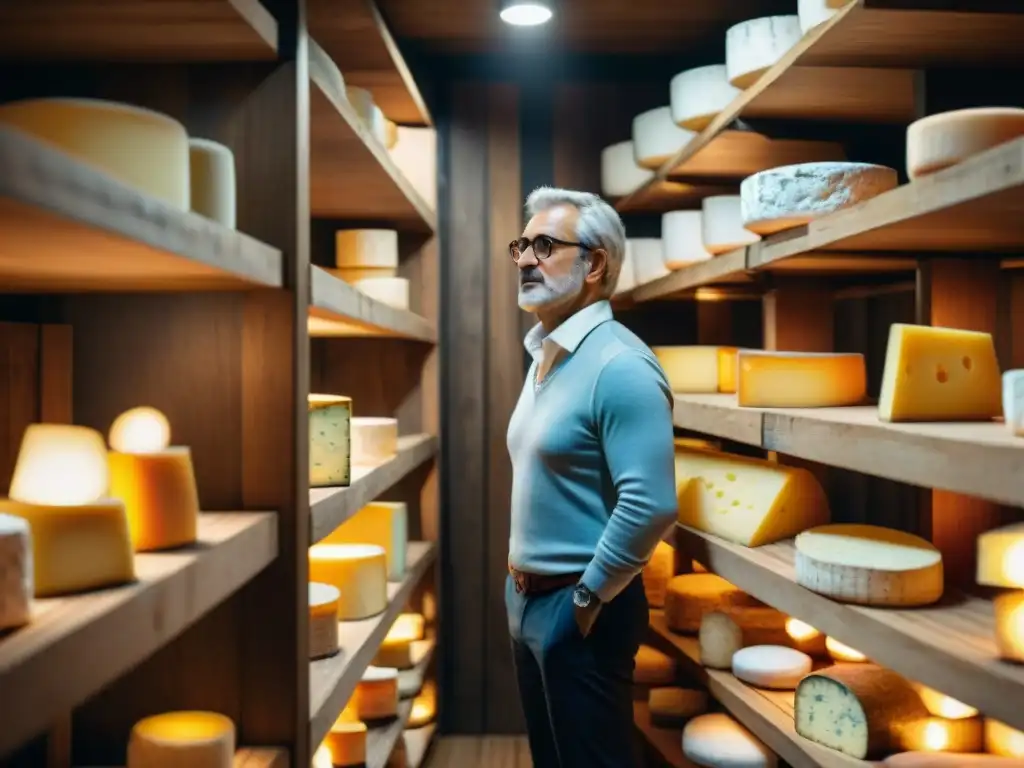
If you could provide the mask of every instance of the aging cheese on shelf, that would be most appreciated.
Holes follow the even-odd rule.
[[[399,260],[398,235],[397,230],[377,229],[354,229],[352,230],[337,230],[335,238],[335,266],[339,268],[376,268],[397,269]]]
[[[798,0],[798,14],[801,31],[805,34],[812,29],[823,23],[833,16],[839,10],[839,6],[830,6],[829,0]]]
[[[361,721],[373,721],[396,717],[399,700],[398,683],[398,670],[391,668],[369,666],[354,690],[350,704],[356,715]]]
[[[1002,405],[1005,423],[1013,435],[1024,438],[1024,369],[1005,371],[1002,378]]]
[[[688,722],[683,732],[682,746],[685,756],[697,765],[709,768],[776,768],[778,761],[777,756],[741,725],[725,713],[713,713],[699,716]]]
[[[999,365],[991,335],[987,333],[918,325],[895,323],[890,328],[878,408],[879,419],[891,422],[924,421],[986,421],[1001,414],[1001,385]]]
[[[1024,759],[1024,733],[992,718],[985,718],[984,727],[985,746],[988,752],[1000,756]]]
[[[626,242],[625,257],[632,262],[637,285],[642,285],[670,274],[664,262],[664,249],[662,240],[658,238],[629,238]]]
[[[636,272],[633,258],[632,249],[628,247],[628,240],[627,245],[624,251],[623,258],[615,290],[613,295],[621,294],[630,291],[637,285]]]
[[[709,704],[709,696],[705,690],[674,687],[657,687],[649,689],[648,696],[648,704],[652,724],[657,727],[670,728],[680,727],[687,721],[706,712]]]
[[[673,547],[664,541],[660,541],[656,546],[648,562],[642,570],[641,575],[647,600],[650,607],[655,608],[663,606],[667,584],[674,574],[675,554]]]
[[[913,683],[914,687],[926,707],[933,716],[951,720],[974,718],[978,716],[978,710],[965,704],[934,689],[918,683]]]
[[[373,299],[393,308],[408,311],[410,306],[409,299],[409,280],[401,277],[368,277],[354,281],[353,285],[366,295]]]
[[[897,187],[897,172],[891,168],[865,163],[843,162],[814,162],[779,167],[753,174],[742,181],[740,188],[742,219],[745,228],[761,235],[766,235],[806,224],[815,219],[855,205]]]
[[[928,750],[955,753],[979,753],[983,748],[984,738],[982,717],[950,720],[934,716],[922,719],[909,727],[903,740],[909,750]]]
[[[34,590],[31,535],[28,522],[22,518],[7,514],[0,513],[0,631],[26,624],[30,621],[31,601]]]
[[[15,128],[112,177],[179,210],[188,211],[190,206],[189,161],[189,144],[186,129],[181,123],[165,115],[135,106],[100,100],[68,98],[43,98],[0,104],[0,124]]]
[[[406,502],[382,502],[378,501],[368,504],[329,534],[322,542],[328,544],[368,544],[378,546],[386,551],[387,577],[389,581],[401,581],[405,576],[407,560],[408,530],[408,515]]]
[[[704,666],[716,669],[730,669],[736,652],[747,646],[774,645],[786,642],[786,615],[775,609],[767,606],[724,606],[703,616],[699,631],[700,660]]]
[[[431,210],[437,210],[437,140],[436,131],[429,127],[417,127],[397,126],[397,141],[390,151],[391,156],[402,173]]]
[[[1024,523],[1017,523],[982,533],[977,540],[977,583],[986,586],[1016,589],[1024,589]]]
[[[1024,662],[1024,590],[1015,589],[1002,592],[995,597],[993,601],[995,624],[995,641],[1000,658],[1011,661]]]
[[[718,392],[736,394],[738,383],[738,363],[739,349],[732,347],[718,347]]]
[[[907,173],[911,180],[931,174],[964,161],[975,155],[1024,135],[1024,109],[1009,107],[989,107],[964,109],[928,116],[911,123],[907,131]]]
[[[205,139],[193,138],[189,140],[190,162],[190,184],[191,210],[224,226],[233,229],[236,225],[236,189],[235,160],[232,151],[224,145]]]
[[[854,524],[832,524],[810,529],[798,535],[795,540],[795,572],[797,583],[810,590],[844,602],[874,606],[908,607],[928,605],[937,601],[943,593],[943,567],[941,551],[925,539],[905,532],[872,525]]]
[[[309,483],[311,487],[349,486],[351,478],[351,422],[352,402],[350,398],[323,394],[310,394],[308,398],[309,418]]]
[[[755,547],[788,538],[810,527],[827,522],[829,518],[828,502],[824,490],[811,472],[807,469],[776,464],[771,461],[711,451],[676,449],[675,468],[679,499],[678,522],[744,546]]]
[[[236,735],[234,723],[227,717],[218,713],[199,711],[181,711],[160,714],[145,718],[137,722],[132,728],[127,749],[127,768],[180,768],[185,765],[191,768],[232,768],[234,762]]]
[[[323,747],[328,751],[330,759],[328,765],[336,767],[353,768],[364,765],[366,761],[366,746],[368,729],[365,723],[343,713],[331,728],[324,740]]]
[[[673,392],[680,393],[717,393],[719,385],[719,346],[686,345],[684,346],[655,346],[652,350],[663,369]]]
[[[391,460],[397,453],[398,428],[396,419],[387,417],[356,417],[351,420],[351,432],[352,464],[359,466],[375,466]]]
[[[782,645],[753,645],[738,650],[732,657],[732,672],[737,679],[761,688],[783,690],[794,690],[801,679],[811,671],[812,663],[811,657],[800,651]]]
[[[674,122],[670,106],[663,106],[641,113],[634,118],[632,126],[632,138],[636,164],[643,168],[656,170],[682,149],[696,134],[692,131],[682,128]]]
[[[850,406],[862,403],[866,396],[867,381],[864,355],[857,353],[822,353],[743,350],[738,359],[737,403],[742,407],[787,408],[809,408]]]
[[[861,652],[842,643],[833,637],[830,636],[825,638],[825,648],[829,656],[836,662],[857,663],[862,663],[868,661],[867,657]]]
[[[633,141],[625,141],[608,146],[601,151],[601,189],[604,196],[614,198],[626,196],[655,177],[655,172],[637,165],[634,154]]]
[[[386,554],[382,547],[365,544],[319,544],[309,547],[309,580],[335,586],[340,592],[338,615],[341,621],[358,620],[379,614],[387,608]]]
[[[309,653],[311,661],[335,655],[339,649],[339,635],[338,628],[339,616],[340,590],[333,585],[313,582],[308,584],[309,614]]]
[[[670,630],[679,633],[697,634],[700,629],[703,617],[708,613],[729,606],[755,606],[760,605],[759,601],[739,589],[724,579],[714,574],[703,573],[677,575],[669,581],[665,602],[665,615],[666,623]]]
[[[872,664],[841,664],[809,674],[797,685],[794,708],[794,719],[797,732],[805,738],[861,760],[878,758],[885,754],[907,748],[907,738],[916,724],[928,717],[927,710],[911,684],[895,672]]]
[[[798,619],[788,618],[785,625],[785,631],[789,639],[788,644],[797,649],[812,656],[824,656],[827,651],[827,637],[814,627]]]
[[[646,685],[664,685],[672,683],[675,679],[677,670],[677,665],[674,659],[648,645],[641,645],[634,659],[634,665],[633,679],[634,683]]]
[[[416,641],[420,640],[422,627],[421,623],[408,619],[403,620],[403,616],[412,618],[413,614],[402,614],[395,620],[381,644],[373,661],[374,666],[393,668],[403,670],[412,668],[416,661],[414,651]]]
[[[413,729],[421,727],[433,721],[436,717],[437,694],[435,685],[430,680],[424,684],[421,692],[414,700],[407,727]]]
[[[662,225],[663,260],[667,269],[676,270],[693,263],[709,259],[713,256],[703,246],[702,211],[672,211],[662,215]]]
[[[670,83],[671,100],[670,104],[672,119],[677,125],[692,131],[701,131],[741,93],[739,89],[730,84],[725,64],[715,64],[687,70],[674,76]]]
[[[739,195],[720,195],[705,197],[702,202],[702,230],[701,237],[705,250],[712,255],[722,254],[745,246],[760,240],[760,236],[744,227],[741,206],[741,199]]]
[[[735,87],[745,89],[758,80],[764,72],[777,62],[801,39],[802,32],[798,15],[784,15],[753,19],[736,24],[728,29],[726,35],[726,65],[728,81]]]

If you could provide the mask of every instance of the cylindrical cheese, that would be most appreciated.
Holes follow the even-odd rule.
[[[396,230],[378,229],[356,229],[354,230],[337,230],[335,238],[335,266],[339,268],[380,268],[397,269],[399,260],[398,234]]]
[[[655,172],[641,167],[635,161],[633,141],[625,141],[603,148],[601,156],[601,189],[604,196],[611,198],[623,197],[631,193],[654,178]]]
[[[385,417],[355,417],[351,423],[352,445],[352,463],[359,466],[374,466],[390,460],[397,454],[398,425],[396,419]]]
[[[310,582],[308,586],[309,612],[309,652],[311,660],[330,657],[339,651],[338,612],[340,599],[340,589],[329,584]]]
[[[388,572],[388,580],[398,582],[404,578],[407,562],[408,528],[408,513],[407,504],[403,502],[374,501],[363,507],[354,515],[344,522],[321,541],[327,544],[371,544],[385,548]]]
[[[748,595],[717,575],[706,574],[685,574],[676,576],[669,581],[665,603],[665,612],[666,622],[670,630],[679,633],[698,633],[704,615],[724,606],[753,606],[760,605],[759,601]]]
[[[189,447],[170,447],[154,453],[127,453],[112,451],[108,454],[110,477],[110,495],[124,503],[135,551],[154,551],[176,548],[194,543],[197,538],[199,502]]]
[[[981,717],[950,720],[935,716],[919,720],[908,728],[904,740],[908,749],[938,751],[954,753],[972,753],[981,751],[984,743],[983,722]]]
[[[422,623],[415,621],[415,614],[401,614],[392,625],[381,644],[373,661],[373,666],[401,669],[408,669],[414,666],[415,662],[414,653],[415,643],[419,638],[419,634],[422,630]]]
[[[709,700],[708,694],[705,690],[671,687],[651,688],[648,693],[648,705],[652,724],[657,727],[670,728],[681,727],[687,721],[706,712],[708,708]]]
[[[767,689],[794,690],[801,679],[812,670],[812,661],[810,656],[795,649],[779,645],[753,645],[738,650],[732,657],[732,670],[735,677],[751,685]]]
[[[617,281],[615,290],[613,295],[621,294],[630,291],[635,287],[637,283],[632,251],[628,246],[627,240],[627,247],[624,252],[623,259]]]
[[[866,398],[866,368],[864,356],[858,353],[825,353],[742,350],[738,357],[737,405],[743,407],[788,408],[810,408],[860,405]]]
[[[28,624],[30,618],[31,600],[34,588],[31,535],[28,522],[22,518],[0,512],[0,631]]]
[[[964,161],[975,155],[1024,135],[1024,109],[1013,107],[989,107],[957,110],[929,116],[913,122],[907,129],[906,155],[908,176],[912,180],[938,171]]]
[[[368,727],[361,721],[343,716],[338,719],[331,728],[324,740],[323,745],[329,753],[330,759],[330,765],[336,768],[354,768],[365,765],[366,759],[366,747]]]
[[[707,667],[717,669],[731,669],[734,653],[745,647],[756,645],[777,645],[786,643],[788,637],[785,632],[786,615],[775,609],[765,606],[741,606],[724,606],[703,615],[699,629],[700,662]]]
[[[363,293],[373,299],[394,308],[409,311],[409,280],[401,277],[370,277],[357,280],[352,284]]]
[[[632,261],[637,285],[642,285],[668,275],[669,271],[664,263],[664,253],[662,240],[658,238],[629,238],[626,242],[626,257]]]
[[[667,542],[659,541],[649,560],[641,572],[642,579],[648,604],[653,608],[659,608],[663,606],[667,584],[674,574],[675,550]]]
[[[647,645],[641,645],[634,659],[634,668],[633,679],[634,683],[645,685],[663,685],[671,683],[675,680],[677,668],[676,661],[672,658],[652,647]]]
[[[1002,377],[1002,402],[1005,424],[1012,434],[1019,437],[1024,437],[1024,369],[1005,371]]]
[[[309,483],[311,487],[348,486],[350,482],[352,445],[351,422],[352,402],[350,398],[324,394],[310,394],[308,398],[309,418]]]
[[[789,644],[799,650],[812,656],[823,656],[827,653],[826,643],[827,637],[814,627],[798,619],[790,618],[786,620],[785,631],[789,638]]]
[[[182,211],[190,210],[189,143],[185,126],[170,117],[141,107],[100,100],[72,98],[43,98],[0,104],[0,125],[9,125],[34,137],[138,190]]]
[[[236,187],[235,160],[232,151],[224,145],[205,139],[193,138],[189,140],[191,207],[192,211],[232,229],[236,227]]]
[[[234,723],[227,717],[219,713],[198,711],[182,711],[160,714],[142,719],[133,726],[127,748],[127,768],[233,768],[236,736]]]
[[[760,236],[744,228],[741,209],[741,199],[739,195],[708,196],[702,200],[702,241],[704,249],[711,254],[716,255],[740,248],[760,240]]]
[[[726,35],[726,64],[728,80],[735,87],[744,89],[755,83],[762,74],[782,58],[802,37],[799,17],[795,14],[751,19],[728,28]]]
[[[317,544],[309,547],[309,580],[335,586],[340,592],[338,616],[341,621],[357,620],[380,614],[388,605],[385,550],[380,546],[351,544]]]
[[[641,113],[634,118],[632,128],[632,139],[637,165],[649,169],[657,169],[683,148],[696,134],[692,131],[679,127],[673,120],[670,106],[664,106]]]
[[[682,748],[686,757],[698,765],[713,768],[724,766],[731,768],[774,768],[779,764],[776,755],[741,725],[725,713],[713,713],[699,716],[687,723],[682,735]]]
[[[978,710],[946,695],[936,690],[915,682],[914,687],[924,704],[932,715],[950,720],[973,718],[978,716]]]
[[[396,716],[399,701],[398,682],[398,674],[397,669],[369,666],[354,690],[350,704],[360,720],[369,721],[388,719]]]
[[[995,634],[996,644],[1000,658],[1009,661],[1024,662],[1024,590],[1017,589],[999,595],[993,600],[996,630]]]
[[[703,246],[702,215],[701,211],[672,211],[662,215],[662,239],[665,268],[675,270],[696,262],[709,259],[713,256]]]
[[[729,83],[725,64],[715,64],[687,70],[676,75],[670,82],[671,103],[670,103],[672,119],[678,125],[692,131],[701,131],[742,92]]]
[[[836,7],[830,7],[829,0],[798,0],[798,14],[801,31],[805,34],[812,29],[823,23],[833,16],[839,9]]]

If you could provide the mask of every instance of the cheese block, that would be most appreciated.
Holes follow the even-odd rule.
[[[356,687],[349,704],[361,721],[374,721],[396,717],[399,700],[398,685],[398,673],[396,669],[368,666]]]
[[[309,483],[311,487],[348,486],[351,480],[351,422],[352,402],[350,398],[324,394],[309,394],[308,398],[309,418]]]
[[[29,525],[25,519],[7,514],[0,513],[0,631],[24,625],[30,621],[31,601],[34,590],[31,535]]]
[[[691,264],[711,258],[712,254],[705,250],[703,243],[702,216],[701,211],[672,211],[662,215],[662,225],[663,260],[667,269],[675,270]]]
[[[385,550],[381,547],[367,544],[321,544],[309,547],[309,581],[334,585],[339,591],[338,617],[342,621],[358,620],[376,615],[384,611],[388,605]]]
[[[409,280],[401,277],[369,277],[354,281],[353,285],[363,293],[373,299],[393,308],[405,311],[409,311]]]
[[[995,639],[999,657],[1005,660],[1019,662],[1024,662],[1024,590],[1019,589],[1004,592],[996,596],[993,602],[995,625]]]
[[[831,7],[828,0],[798,0],[798,14],[801,30],[804,34],[823,23],[833,16],[840,9],[836,7]]]
[[[775,168],[754,174],[743,180],[740,187],[742,220],[745,228],[760,235],[766,235],[806,224],[818,218],[855,205],[891,190],[897,186],[897,174],[895,170],[879,165],[849,162],[813,162]]]
[[[814,627],[798,619],[788,618],[785,624],[785,631],[789,639],[787,644],[811,656],[824,656],[826,652],[826,636]]]
[[[188,211],[190,206],[189,160],[189,143],[185,126],[170,117],[144,108],[107,101],[73,98],[42,98],[0,104],[0,124],[17,129],[141,192],[179,210]]]
[[[857,663],[863,663],[868,661],[867,657],[861,652],[842,643],[833,637],[830,636],[825,638],[825,649],[832,660],[836,662]]]
[[[987,754],[962,754],[925,751],[908,751],[889,756],[882,761],[881,765],[885,768],[1024,768],[1024,763],[1020,759],[1003,757]]]
[[[682,746],[685,756],[696,765],[711,768],[776,768],[778,761],[777,756],[741,725],[725,713],[713,713],[699,716],[689,721],[683,731]]]
[[[356,417],[351,420],[351,432],[352,464],[359,466],[375,466],[393,459],[397,453],[398,427],[396,419],[387,417]]]
[[[977,582],[982,585],[992,587],[1024,589],[1024,523],[1017,523],[982,533],[977,540]]]
[[[719,385],[719,346],[654,346],[652,350],[664,371],[673,393],[717,393]]]
[[[702,574],[685,574],[676,576],[669,581],[665,602],[665,620],[670,630],[679,633],[696,634],[700,629],[703,617],[708,613],[729,606],[753,606],[760,605],[759,601],[748,595],[717,575],[706,573]]]
[[[632,126],[632,139],[636,164],[640,167],[655,170],[667,162],[697,135],[694,132],[678,126],[673,119],[670,106],[663,106],[643,112],[634,118]]]
[[[747,646],[772,645],[783,643],[788,637],[785,632],[786,615],[773,608],[764,606],[725,606],[704,615],[700,624],[699,635],[700,660],[704,666],[716,669],[731,669],[735,652]]]
[[[919,683],[913,683],[914,688],[928,711],[934,716],[949,720],[975,718],[979,714],[978,710],[946,695],[934,689]]]
[[[1024,135],[1024,109],[1013,107],[989,107],[964,109],[928,116],[911,123],[907,130],[907,147],[906,152],[908,177],[912,180],[931,174],[964,161],[975,155]]]
[[[921,720],[928,717],[928,712],[910,683],[893,671],[871,664],[841,664],[812,673],[801,680],[796,689],[794,712],[795,731],[807,739],[861,760],[878,758],[888,753],[907,748],[907,736]]]
[[[352,230],[337,230],[335,237],[335,266],[339,268],[378,268],[397,269],[399,260],[398,234],[396,230],[378,229],[354,229]]]
[[[678,125],[692,131],[701,131],[740,94],[741,90],[730,84],[725,64],[715,64],[687,70],[675,75],[670,82],[670,104],[672,120]]]
[[[331,766],[349,768],[353,768],[364,765],[366,761],[367,734],[368,730],[366,724],[359,720],[345,717],[337,720],[324,739],[322,749],[327,749],[329,760],[325,768]]]
[[[737,404],[742,407],[800,408],[836,407],[858,405],[866,398],[867,381],[864,355],[857,353],[825,353],[742,350],[738,358]]]
[[[733,394],[737,392],[738,381],[738,365],[739,349],[732,347],[718,347],[718,392]]]
[[[346,96],[361,121],[369,129],[374,119],[374,111],[375,103],[371,92],[365,89],[352,86],[346,86]]]
[[[219,713],[199,711],[180,711],[160,714],[144,718],[133,725],[127,748],[127,768],[225,768],[232,768],[234,762],[236,738],[235,726],[231,719]]]
[[[708,693],[704,690],[673,687],[659,687],[650,689],[648,693],[648,706],[652,724],[661,728],[671,728],[682,727],[686,721],[707,712],[709,701]]]
[[[309,612],[309,653],[311,661],[335,655],[339,649],[338,612],[341,594],[338,588],[329,584],[310,582],[308,586]]]
[[[992,718],[986,718],[984,722],[984,733],[986,750],[994,755],[1024,759],[1024,733]]]
[[[726,67],[728,80],[735,87],[744,89],[755,83],[763,73],[781,59],[802,37],[799,17],[795,15],[784,15],[751,19],[732,26],[726,31]]]
[[[1024,438],[1024,368],[1005,372],[1002,377],[1002,405],[1005,423],[1013,435]]]
[[[661,238],[629,238],[626,242],[625,254],[632,262],[637,285],[642,285],[668,275],[669,271],[664,262],[664,248]]]
[[[189,140],[190,162],[190,198],[192,211],[232,229],[236,227],[236,189],[235,160],[232,151],[224,145],[205,139],[193,138]]]
[[[664,685],[672,683],[676,679],[677,665],[674,659],[647,645],[641,645],[634,658],[634,666],[633,679],[634,683],[645,685]]]
[[[905,532],[872,525],[854,524],[833,524],[813,528],[798,535],[795,540],[795,573],[797,584],[838,601],[873,606],[908,607],[928,605],[941,598],[943,591],[943,566],[941,552],[926,539]]]
[[[393,668],[403,670],[412,668],[415,664],[416,660],[414,652],[415,644],[419,639],[419,630],[423,629],[413,620],[403,620],[401,614],[392,625],[380,646],[372,663],[375,666]],[[409,613],[403,616],[411,616]]]
[[[879,419],[891,422],[924,421],[985,421],[1001,415],[1001,383],[999,366],[992,337],[987,333],[909,324],[895,323],[890,328],[878,406]]]
[[[601,151],[601,189],[604,196],[614,198],[626,196],[655,177],[655,172],[637,165],[634,155],[633,141],[625,141],[608,146]]]
[[[766,460],[711,451],[676,449],[675,454],[675,469],[679,503],[678,522],[747,547],[755,547],[776,542],[829,520],[828,502],[824,490],[813,474],[807,469],[782,465]]]
[[[653,608],[659,608],[664,605],[665,593],[669,579],[674,575],[675,551],[672,546],[661,540],[656,546],[649,560],[641,572],[642,580],[648,604]]]
[[[732,672],[737,679],[761,688],[781,690],[794,690],[801,679],[811,671],[812,663],[810,656],[795,649],[779,645],[753,645],[737,650],[732,659]]]
[[[631,291],[637,284],[636,275],[632,250],[628,245],[627,240],[627,246],[624,250],[623,259],[613,295],[617,295]]]
[[[925,750],[955,753],[976,753],[983,749],[984,738],[982,717],[949,720],[934,716],[922,719],[907,729],[904,742],[910,750]]]
[[[746,229],[743,225],[741,199],[740,195],[718,195],[704,198],[702,202],[701,235],[703,246],[708,253],[715,255],[725,253],[743,247],[760,240],[760,236]]]
[[[390,151],[391,157],[402,173],[430,210],[437,210],[437,186],[438,182],[437,163],[437,140],[436,131],[429,127],[417,127],[397,126],[397,141]]]

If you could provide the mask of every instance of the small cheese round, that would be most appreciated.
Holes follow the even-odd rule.
[[[338,588],[329,584],[310,582],[308,586],[309,610],[309,641],[310,659],[315,660],[334,655],[339,650],[338,613],[341,594]]]
[[[744,89],[755,83],[762,75],[785,55],[803,37],[799,17],[795,14],[751,19],[730,27],[726,34],[726,64],[728,80],[735,87]]]
[[[662,215],[662,238],[665,267],[670,270],[676,270],[697,262],[712,258],[712,254],[705,249],[703,242],[702,211],[685,210],[668,212]]]
[[[208,139],[192,138],[189,140],[190,158],[190,170],[191,210],[228,228],[234,229],[236,224],[236,180],[234,155],[228,147]]]
[[[351,444],[352,464],[362,466],[376,466],[392,459],[397,454],[398,434],[398,419],[387,417],[352,417],[351,422]]]
[[[743,681],[762,688],[784,690],[794,690],[801,679],[812,670],[812,660],[808,655],[792,648],[778,645],[755,645],[740,649],[732,657],[732,671],[735,677]]]
[[[402,310],[408,310],[410,305],[409,300],[409,279],[400,277],[366,277],[354,281],[352,284],[363,293],[373,299],[391,307]]]
[[[399,260],[398,230],[380,229],[351,229],[335,231],[335,267],[343,269],[397,269]]]
[[[32,596],[34,591],[31,536],[29,523],[23,518],[8,514],[0,513],[0,630],[21,626],[29,623]]]
[[[398,669],[368,666],[353,693],[350,704],[359,720],[366,721],[389,719],[396,716],[399,701],[398,678]]]
[[[632,138],[637,165],[647,169],[656,170],[676,154],[697,135],[693,132],[675,124],[669,105],[642,112],[634,118],[632,128]]]
[[[632,262],[637,285],[642,285],[668,275],[669,271],[665,264],[663,241],[658,238],[629,238],[626,242],[626,255]]]
[[[311,580],[335,586],[339,591],[338,618],[342,621],[358,620],[379,614],[385,610],[388,604],[387,587],[386,553],[383,547],[374,545],[352,544],[315,544],[309,548],[309,576]]]
[[[639,166],[635,159],[633,142],[631,140],[617,143],[604,148],[601,155],[601,189],[604,196],[611,198],[623,197],[630,194],[654,178],[654,171]]]
[[[331,728],[324,740],[323,745],[329,753],[330,759],[329,765],[337,768],[342,767],[346,768],[365,765],[366,758],[367,734],[368,729],[365,723],[343,713]]]
[[[702,202],[702,242],[705,250],[714,255],[725,253],[743,247],[760,240],[760,236],[746,229],[743,225],[741,206],[741,199],[739,195],[720,195],[705,197]]]
[[[700,716],[690,721],[683,731],[682,746],[685,756],[695,764],[708,768],[775,768],[778,764],[777,756],[741,725],[726,714],[714,713]]]
[[[649,606],[653,608],[659,608],[663,606],[668,582],[674,574],[675,554],[673,547],[664,541],[659,541],[649,560],[641,572],[645,593]]]
[[[730,84],[724,64],[715,64],[687,70],[674,76],[670,83],[671,100],[670,105],[672,118],[677,125],[692,131],[701,131],[740,94],[741,90]]]
[[[731,669],[735,652],[749,645],[769,645],[782,644],[787,638],[785,631],[786,615],[772,607],[724,606],[703,616],[699,631],[700,661],[704,666],[715,669]]]
[[[127,749],[127,768],[179,768],[184,765],[193,768],[233,768],[236,737],[235,727],[231,719],[219,713],[199,711],[179,711],[160,714],[142,719],[133,726]]]
[[[975,155],[1024,135],[1024,109],[1012,107],[989,107],[964,109],[936,114],[914,121],[907,129],[906,155],[908,177],[912,180],[960,163]]]
[[[801,30],[804,34],[823,23],[837,13],[839,8],[830,6],[830,0],[798,0],[798,14]]]
[[[676,676],[677,664],[674,659],[648,645],[641,645],[634,659],[633,682],[644,685],[664,685],[673,682]]]
[[[652,724],[658,727],[680,727],[687,721],[706,712],[709,704],[709,696],[705,690],[673,687],[650,688],[648,695],[648,703]]]
[[[754,606],[761,603],[715,574],[703,573],[679,575],[670,580],[666,594],[665,609],[666,622],[670,630],[679,633],[698,633],[702,619],[705,614],[725,606],[743,605]]]

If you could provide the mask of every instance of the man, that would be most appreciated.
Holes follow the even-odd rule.
[[[632,692],[633,659],[648,625],[648,608],[639,572],[676,516],[671,392],[663,372],[648,347],[614,319],[608,300],[616,285],[625,250],[625,229],[615,210],[594,194],[540,187],[529,196],[526,205],[529,221],[520,238],[510,244],[510,255],[520,271],[519,305],[540,320],[524,340],[533,361],[508,429],[508,445],[513,467],[510,549],[506,599],[517,676],[535,768],[628,768],[634,766]]]

